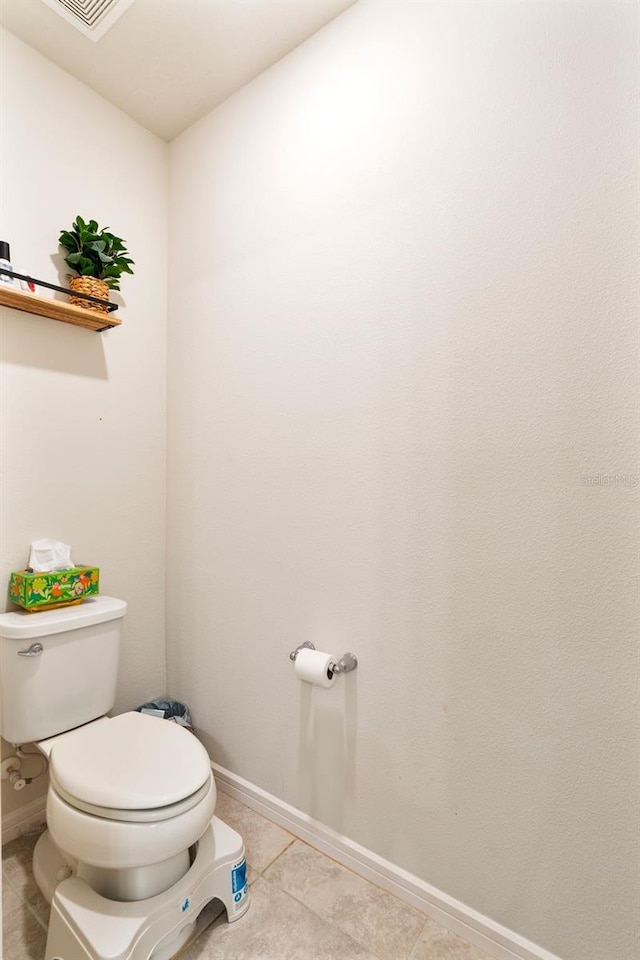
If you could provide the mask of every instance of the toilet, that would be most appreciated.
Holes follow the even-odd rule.
[[[100,595],[73,606],[33,613],[13,612],[0,615],[0,735],[14,745],[33,742],[49,761],[50,783],[46,807],[47,829],[37,842],[33,859],[34,878],[52,908],[44,960],[168,960],[185,944],[205,903],[217,897],[225,904],[228,922],[240,918],[249,906],[243,838],[215,816],[216,789],[207,752],[195,736],[179,725],[134,711],[107,718],[114,704],[122,622],[128,605],[119,599]]]

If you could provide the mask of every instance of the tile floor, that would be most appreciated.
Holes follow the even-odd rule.
[[[195,934],[179,955],[180,960],[405,960],[490,960],[488,955],[455,936],[422,913],[351,872],[231,797],[219,792],[216,813],[242,834],[246,847],[252,903],[245,917],[229,925],[218,901],[209,904],[200,916]],[[37,831],[8,843],[3,850],[4,960],[43,960],[49,908],[31,876],[31,858]]]

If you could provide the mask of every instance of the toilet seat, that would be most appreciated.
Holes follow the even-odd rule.
[[[76,809],[103,819],[124,821],[132,823],[142,823],[157,822],[170,819],[190,810],[206,797],[210,789],[211,773],[210,777],[200,789],[181,801],[161,807],[146,809],[116,809],[87,803],[71,795],[60,786],[52,775],[50,779],[50,785],[57,795],[68,804]]]
[[[195,806],[207,792],[212,775],[209,758],[203,745],[190,733],[181,727],[138,712],[129,712],[108,720],[91,723],[56,738],[50,751],[50,772],[53,789],[70,805],[99,817],[137,822],[157,821],[179,815]]]

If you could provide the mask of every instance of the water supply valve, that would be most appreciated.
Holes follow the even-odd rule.
[[[20,758],[16,756],[12,756],[1,762],[0,769],[1,779],[8,779],[14,790],[18,791],[23,789],[26,785],[27,781],[23,776],[21,772],[21,762]]]

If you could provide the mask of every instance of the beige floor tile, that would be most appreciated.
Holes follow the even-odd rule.
[[[196,921],[196,925],[195,936],[197,936],[202,932],[224,912],[225,908],[223,902],[216,899],[209,902],[201,912]]]
[[[197,917],[195,929],[187,942],[175,956],[172,960],[184,960],[184,957],[189,951],[195,942],[210,925],[223,913],[225,908],[221,901],[216,899],[209,902]]]
[[[5,878],[3,878],[2,899],[2,905],[3,917],[5,918],[14,910],[20,907],[23,902],[10,885]]]
[[[338,927],[383,960],[405,960],[412,950],[424,926],[426,916],[392,895],[370,883],[301,841],[297,840],[265,871],[265,877],[313,910],[325,920]]]
[[[30,883],[27,887],[29,894],[27,902],[32,911],[44,926],[48,927],[50,912],[50,905],[40,891],[36,884],[33,889]]]
[[[33,876],[32,867],[33,850],[42,830],[37,832],[29,833],[19,837],[4,846],[2,852],[3,875],[18,895],[29,902],[37,900],[41,895]]]
[[[44,926],[48,927],[50,911],[50,905],[36,886],[34,891],[31,890],[30,884],[28,888],[32,893],[28,901],[28,905],[31,910]],[[3,911],[5,916],[13,909],[27,902],[22,896],[18,894],[7,877],[3,877]]]
[[[412,955],[411,960],[492,960],[486,953],[453,934],[431,919],[428,919],[415,951]]]
[[[4,960],[41,960],[44,955],[46,940],[46,929],[33,914],[26,903],[21,902],[18,907],[3,918],[3,942]]]
[[[245,845],[247,862],[256,871],[261,873],[293,842],[294,837],[286,831],[236,800],[219,791],[216,806],[216,815],[243,836]]]
[[[28,901],[29,905],[36,916],[45,927],[48,927],[50,915],[50,905],[38,888],[36,892]]]
[[[184,956],[183,960],[376,960],[371,954],[348,936],[320,919],[317,915],[264,879],[260,877],[251,888],[251,904],[246,914],[230,925],[224,916],[215,921]]]

